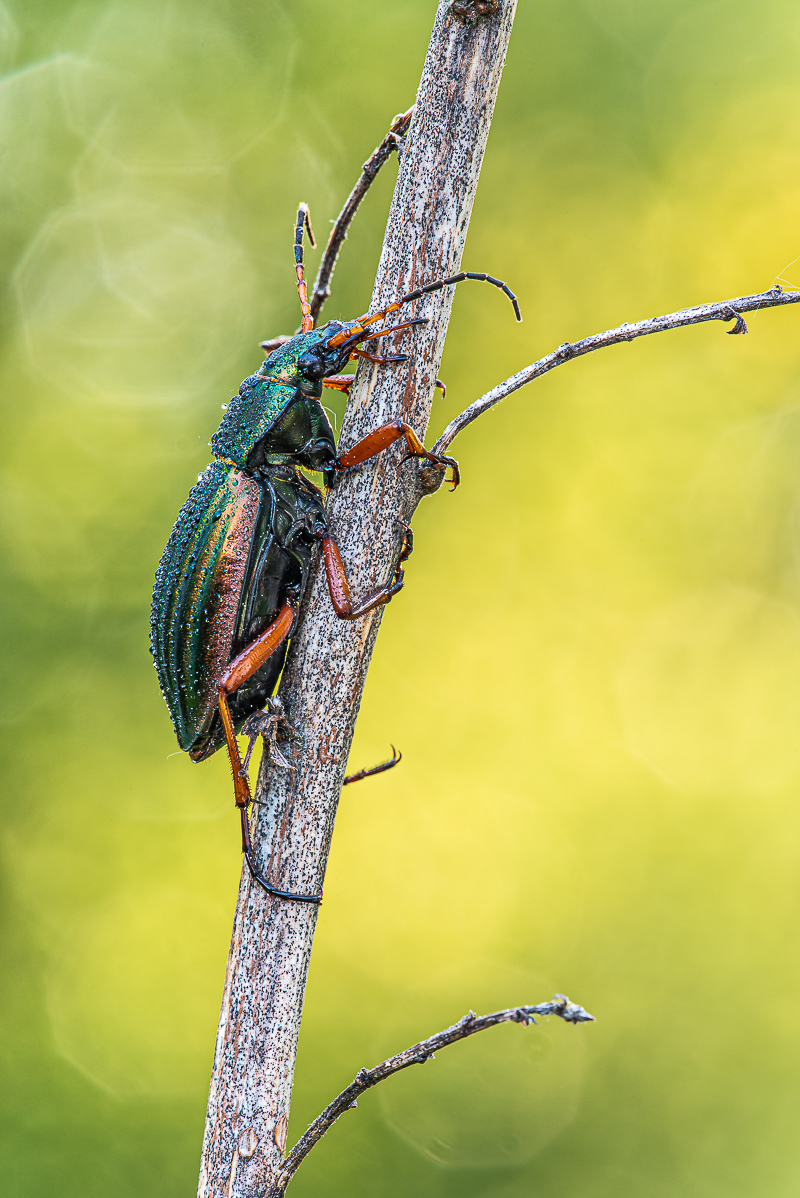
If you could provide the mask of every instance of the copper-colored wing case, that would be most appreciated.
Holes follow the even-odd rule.
[[[208,730],[216,714],[219,676],[229,661],[260,503],[260,488],[256,482],[228,464],[216,460],[205,469],[182,508],[164,552],[156,574],[151,619],[151,645],[161,687],[172,717],[181,749],[188,752]]]

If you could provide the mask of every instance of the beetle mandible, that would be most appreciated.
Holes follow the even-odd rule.
[[[257,373],[243,380],[211,442],[214,458],[191,491],[176,520],[156,573],[151,616],[151,649],[180,747],[197,763],[226,745],[232,766],[235,803],[241,820],[242,849],[252,876],[271,896],[311,903],[321,902],[321,894],[294,894],[274,887],[258,870],[252,854],[248,817],[252,796],[236,738],[247,718],[257,719],[277,684],[308,582],[316,548],[320,542],[331,602],[338,617],[353,620],[388,602],[403,587],[403,563],[412,549],[411,532],[404,525],[392,574],[355,602],[335,537],[326,518],[323,494],[301,471],[321,471],[327,489],[342,475],[404,438],[409,454],[450,469],[453,490],[460,482],[456,460],[428,452],[410,425],[398,419],[379,426],[339,456],[333,431],[320,401],[323,385],[348,392],[354,376],[339,374],[353,356],[388,365],[406,361],[407,355],[375,356],[363,344],[426,322],[419,318],[373,332],[373,326],[415,299],[468,278],[486,281],[504,290],[521,320],[517,299],[504,282],[485,274],[461,272],[411,291],[379,311],[350,322],[331,321],[314,330],[303,267],[304,231],[314,245],[307,205],[300,204],[295,229],[295,261],[302,320],[300,332],[270,353]],[[274,710],[263,714],[262,728],[279,719]]]

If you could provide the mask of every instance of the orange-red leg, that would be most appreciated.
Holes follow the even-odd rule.
[[[461,481],[456,459],[431,453],[426,449],[411,426],[399,419],[380,426],[364,437],[349,450],[336,459],[335,468],[340,471],[347,470],[368,460],[404,437],[409,450],[408,456],[421,457],[436,464],[449,466],[452,471],[451,481],[453,491]]]
[[[355,376],[351,374],[343,374],[339,375],[333,375],[329,376],[323,380],[323,386],[349,394],[350,387],[352,386]]]
[[[402,354],[384,357],[372,354],[362,350],[354,349],[351,354],[352,358],[364,359],[377,364],[399,364],[408,361],[408,355]],[[323,386],[348,393],[356,376],[349,374],[340,374],[338,375],[330,375],[323,379]]]
[[[378,339],[392,333],[402,331],[420,324],[428,323],[427,318],[420,318],[367,335],[363,341]],[[369,354],[362,350],[354,349],[351,356],[362,357],[374,362],[399,362],[407,360],[408,355],[399,355],[392,357],[382,358]],[[434,386],[441,390],[443,399],[446,395],[446,385],[437,377]]]
[[[349,374],[327,376],[323,381],[323,386],[350,394],[349,391],[356,376]],[[406,355],[398,355],[394,357],[383,358],[358,351],[355,356],[365,358],[375,363],[398,363],[408,360]],[[441,390],[443,399],[446,395],[446,386],[438,377],[435,381],[435,387]],[[262,348],[268,348],[268,343],[262,343]]]
[[[251,677],[281,646],[291,631],[297,610],[285,601],[279,613],[270,626],[249,646],[230,663],[220,679],[219,686],[218,703],[233,775],[235,802],[240,814],[242,842],[242,849],[252,876],[270,895],[298,901],[319,903],[322,896],[290,893],[276,888],[261,875],[253,859],[247,812],[252,800],[248,779],[242,763],[228,700],[228,696]]]
[[[370,592],[360,603],[354,604],[348,578],[336,540],[330,532],[326,532],[322,538],[322,547],[328,587],[333,607],[338,617],[347,620],[355,619],[386,603],[403,588],[403,572],[401,565],[411,553],[413,545],[413,538],[410,528],[403,525],[403,543],[397,564],[386,583]]]

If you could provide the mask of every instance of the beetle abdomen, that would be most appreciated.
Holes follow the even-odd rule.
[[[218,680],[228,662],[260,499],[259,485],[229,464],[214,460],[193,487],[177,519],[156,573],[151,618],[151,647],[163,693],[173,719],[180,747],[187,752],[208,726],[216,713]]]

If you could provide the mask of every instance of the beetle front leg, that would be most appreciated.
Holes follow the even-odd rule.
[[[393,364],[400,364],[408,361],[408,355],[400,354],[384,357],[378,356],[362,350],[355,349],[351,352],[351,357],[367,360],[373,363],[382,365]],[[346,392],[348,396],[356,375],[347,374],[327,375],[322,381],[324,387]],[[445,386],[437,380],[437,385]]]
[[[276,619],[259,637],[229,664],[219,681],[218,705],[223,725],[233,776],[235,802],[240,814],[242,842],[242,850],[253,878],[272,896],[302,902],[321,903],[322,894],[299,894],[280,890],[267,881],[259,871],[253,859],[247,811],[252,801],[248,778],[242,762],[228,700],[228,696],[234,692],[258,670],[280,646],[291,632],[297,611],[288,601],[284,603]]]
[[[452,471],[451,482],[453,491],[460,483],[460,474],[457,461],[450,457],[434,454],[427,450],[411,426],[404,421],[396,420],[380,426],[361,439],[349,450],[335,459],[334,468],[338,471],[348,470],[370,459],[403,437],[409,449],[408,456],[423,458],[435,464],[449,467]]]
[[[338,375],[331,375],[323,379],[323,386],[339,391],[345,392],[349,397],[349,392],[355,378],[355,374],[342,374]]]
[[[413,533],[404,523],[402,541],[396,565],[386,583],[370,592],[360,603],[354,604],[347,574],[335,536],[326,530],[321,536],[323,555],[329,592],[334,610],[339,618],[347,620],[355,619],[386,603],[403,588],[403,573],[402,564],[410,555],[413,549]]]

